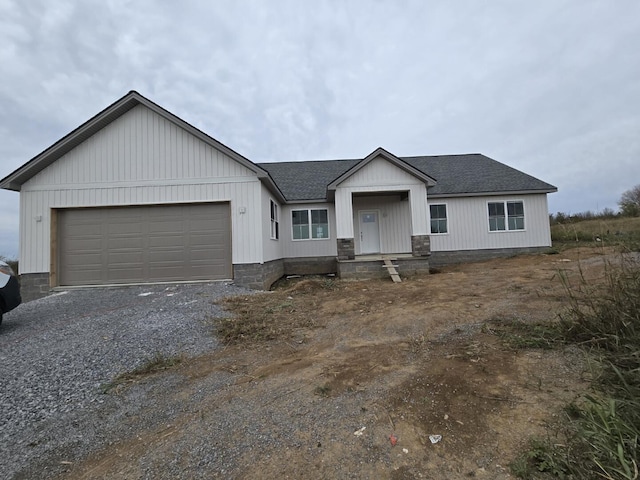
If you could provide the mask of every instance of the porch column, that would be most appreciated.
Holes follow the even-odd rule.
[[[422,185],[412,187],[409,193],[411,212],[412,231],[411,240],[412,255],[418,257],[431,255],[429,231],[427,197],[426,187],[423,183]]]
[[[413,236],[429,234],[428,225],[427,198],[426,188],[424,184],[412,186],[409,192],[409,198],[411,214],[411,231]]]
[[[427,256],[431,255],[430,244],[430,239],[429,235],[412,235],[411,240],[412,254],[414,257]]]
[[[355,259],[355,254],[354,232],[353,221],[353,213],[352,194],[350,190],[345,188],[337,188],[335,194],[336,233],[338,260]]]

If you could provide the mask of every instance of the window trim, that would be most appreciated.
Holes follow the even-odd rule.
[[[444,202],[440,202],[438,203],[428,204],[428,208],[429,230],[429,235],[434,235],[438,236],[445,235],[449,235],[450,233],[449,211],[448,207],[448,203]],[[431,206],[438,206],[442,204],[445,208],[445,212],[446,216],[445,218],[446,222],[446,232],[440,232],[436,233],[432,232],[431,227],[431,223],[432,219],[431,214]]]
[[[270,199],[270,239],[275,240],[279,240],[279,223],[278,204],[272,199]]]
[[[526,231],[526,211],[524,199],[506,199],[504,200],[488,200],[486,203],[486,207],[485,211],[487,216],[487,226],[489,234],[511,232],[522,232]],[[491,230],[489,210],[489,204],[502,204],[504,209],[505,215],[504,214],[505,229],[497,230]],[[522,210],[523,228],[509,229],[509,221],[508,204],[510,203],[520,203],[522,206]],[[515,218],[519,216],[513,216],[510,218]]]
[[[330,224],[329,209],[325,207],[321,208],[291,208],[291,239],[293,242],[306,241],[316,241],[329,240],[331,237]],[[312,231],[313,222],[312,221],[312,211],[317,211],[322,210],[326,211],[327,219],[327,236],[322,238],[313,238]],[[297,211],[307,211],[307,224],[309,233],[309,237],[305,238],[294,238],[294,232],[293,213]]]

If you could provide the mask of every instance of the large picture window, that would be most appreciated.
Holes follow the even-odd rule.
[[[524,230],[525,226],[524,221],[524,209],[522,201],[508,201],[506,202],[492,202],[488,203],[489,229],[491,231],[503,231]]]
[[[305,210],[292,210],[292,238],[295,240],[320,239],[325,239],[329,238],[329,234],[328,213],[327,209],[309,209]]]
[[[432,234],[441,234],[448,233],[446,204],[437,204],[435,205],[430,205],[430,229]]]

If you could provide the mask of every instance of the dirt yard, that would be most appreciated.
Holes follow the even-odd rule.
[[[405,279],[399,285],[388,281],[343,282],[326,277],[285,281],[275,291],[231,300],[226,306],[239,314],[234,323],[250,317],[265,328],[230,336],[237,342],[205,357],[188,360],[163,375],[177,375],[173,389],[147,399],[149,414],[170,418],[154,424],[131,419],[131,435],[70,468],[63,478],[163,478],[214,478],[448,478],[512,478],[507,467],[531,436],[545,435],[545,427],[558,421],[564,404],[576,398],[588,385],[588,371],[581,353],[570,349],[517,349],[506,345],[496,330],[500,320],[540,321],[557,319],[566,295],[558,272],[577,278],[579,266],[586,277],[597,278],[602,275],[602,250],[580,248],[553,255],[526,256],[448,267],[431,275]]]

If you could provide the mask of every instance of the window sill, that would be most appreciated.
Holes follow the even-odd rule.
[[[293,242],[297,242],[312,241],[317,241],[330,240],[330,238],[308,238],[304,239],[292,239]]]

